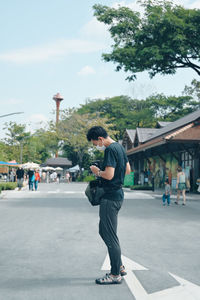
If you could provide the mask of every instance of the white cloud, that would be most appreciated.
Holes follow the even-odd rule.
[[[45,128],[47,124],[48,120],[48,119],[45,115],[41,114],[33,114],[29,116],[26,121],[27,126],[27,130],[32,132],[32,133],[36,130],[42,127],[43,128]]]
[[[20,49],[5,53],[0,53],[0,61],[4,61],[9,62],[20,64],[39,62],[47,61],[55,58],[59,58],[67,55],[81,53],[90,53],[98,51],[102,51],[105,47],[105,43],[80,39],[68,40],[64,39],[62,40],[58,40],[51,44],[42,45],[42,46],[26,48]]]
[[[189,6],[192,10],[193,9],[195,8],[200,9],[200,1],[198,0],[196,2],[195,0],[192,4],[191,2]]]
[[[78,75],[83,76],[91,75],[96,73],[93,67],[89,66],[86,66],[82,68],[78,73]]]
[[[97,17],[93,17],[92,19],[81,28],[81,34],[86,37],[98,39],[106,39],[110,38],[110,35],[108,31],[108,26],[103,23],[99,22],[96,18]]]
[[[143,7],[138,4],[137,1],[138,0],[133,1],[128,3],[126,2],[128,1],[117,1],[112,4],[112,7],[116,9],[120,7],[119,6],[123,7],[127,7],[134,11],[137,11],[142,13],[144,11]]]

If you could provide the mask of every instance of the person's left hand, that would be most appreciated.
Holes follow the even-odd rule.
[[[98,175],[99,168],[93,165],[91,166],[90,167],[90,168],[93,173],[93,174]]]

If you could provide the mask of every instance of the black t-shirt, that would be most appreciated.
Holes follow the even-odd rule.
[[[33,170],[29,170],[28,172],[29,180],[29,182],[34,174],[34,171]]]
[[[18,179],[22,179],[24,176],[24,170],[22,169],[17,169],[16,174]]]
[[[112,200],[123,200],[123,196],[124,196],[122,188],[123,182],[124,184],[124,180],[126,169],[126,165],[128,161],[128,159],[124,149],[119,143],[116,142],[112,143],[107,147],[106,146],[102,170],[104,171],[106,167],[112,167],[116,170],[114,172],[114,176],[111,180],[107,180],[103,178],[102,179],[102,183],[105,193],[104,197],[107,199]]]

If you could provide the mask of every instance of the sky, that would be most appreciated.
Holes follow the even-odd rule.
[[[135,0],[118,1],[114,0],[55,0],[14,0],[10,1],[0,1],[0,91],[0,115],[18,112],[24,113],[0,118],[0,138],[5,137],[4,123],[12,121],[21,124],[27,124],[27,130],[32,130],[45,125],[48,120],[55,119],[55,102],[52,98],[58,92],[65,98],[61,103],[61,109],[78,107],[89,99],[103,98],[121,95],[127,95],[133,98],[143,99],[154,93],[163,93],[167,95],[173,95],[180,96],[185,85],[190,85],[193,78],[199,79],[194,71],[186,69],[180,70],[174,75],[161,76],[157,75],[151,80],[146,72],[139,73],[135,82],[129,82],[124,79],[129,75],[122,71],[116,72],[114,63],[107,63],[102,60],[102,53],[110,53],[112,41],[105,25],[97,21],[93,14],[93,5],[97,3],[113,7],[122,6],[127,6],[135,10],[141,10]],[[189,8],[200,8],[200,0],[176,0],[175,2]]]

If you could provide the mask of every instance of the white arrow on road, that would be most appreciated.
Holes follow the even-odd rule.
[[[124,266],[125,264],[127,274],[124,278],[131,292],[136,300],[200,300],[200,286],[194,284],[186,280],[171,273],[169,273],[174,279],[180,283],[180,285],[157,292],[148,294],[139,281],[133,272],[135,270],[149,270],[141,265],[122,255],[122,259]],[[101,268],[103,270],[110,270],[110,262],[108,253]]]

